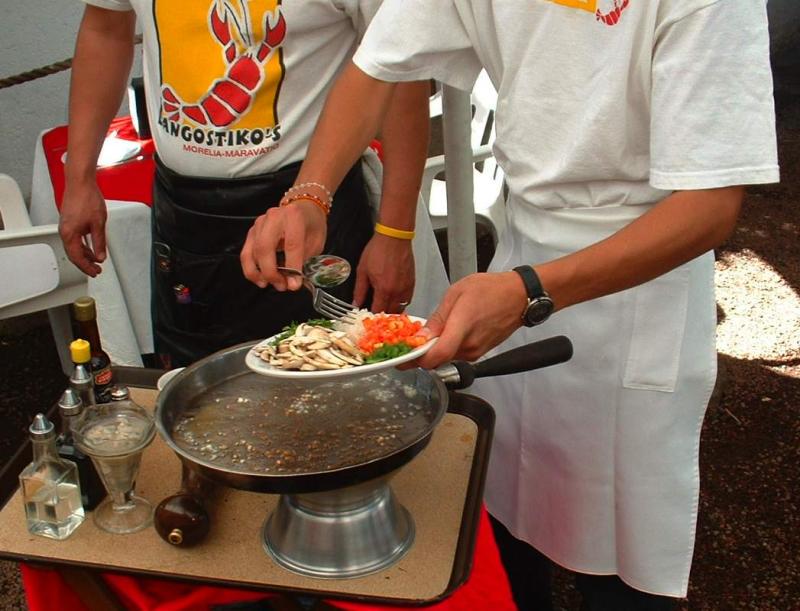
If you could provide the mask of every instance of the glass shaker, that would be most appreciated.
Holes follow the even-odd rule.
[[[33,452],[33,460],[21,473],[19,477],[24,503],[28,530],[32,534],[60,540],[68,537],[83,521],[85,516],[82,501],[77,466],[72,462],[59,457],[56,445],[56,434],[54,425],[40,412],[35,417],[29,429]]]

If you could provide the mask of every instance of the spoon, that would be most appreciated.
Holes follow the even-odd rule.
[[[313,285],[322,289],[335,287],[346,281],[351,272],[351,266],[346,259],[334,255],[322,254],[310,258],[304,263],[302,271],[297,269],[281,266],[275,268],[284,275],[299,276]]]

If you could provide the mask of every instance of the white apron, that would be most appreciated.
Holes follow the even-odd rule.
[[[567,363],[526,374],[478,380],[472,390],[492,404],[498,416],[486,491],[487,509],[515,534],[564,567],[589,574],[617,574],[632,587],[658,595],[682,596],[686,594],[694,543],[699,487],[698,453],[701,424],[716,376],[715,326],[716,314],[713,290],[713,256],[710,252],[640,287],[564,309],[538,328],[519,330],[494,352],[553,335],[566,334],[574,343],[574,357]],[[612,206],[603,208],[544,210],[511,200],[508,207],[508,226],[489,271],[505,271],[517,265],[547,261],[605,238],[645,211],[649,206]]]

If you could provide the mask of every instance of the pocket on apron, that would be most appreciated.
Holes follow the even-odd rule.
[[[222,322],[219,312],[215,312],[213,304],[217,300],[220,287],[226,284],[226,270],[238,262],[238,257],[231,255],[206,255],[187,252],[172,246],[171,251],[171,268],[169,273],[156,273],[156,281],[161,285],[158,292],[166,298],[162,301],[166,306],[166,321],[177,330],[184,332],[196,332],[201,329],[212,336],[221,330]]]
[[[670,392],[674,392],[679,372],[680,356],[685,334],[688,301],[690,268],[686,264],[632,290],[634,295],[632,333],[623,375],[623,384],[626,388]]]

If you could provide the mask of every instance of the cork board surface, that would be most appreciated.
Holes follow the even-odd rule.
[[[23,502],[18,490],[0,513],[0,552],[23,558],[149,573],[156,577],[172,577],[271,589],[284,589],[359,597],[393,599],[406,602],[431,600],[445,592],[451,576],[478,430],[476,423],[468,417],[447,413],[439,424],[427,448],[396,474],[391,485],[400,503],[408,509],[415,521],[416,537],[413,546],[399,562],[380,572],[365,577],[346,579],[320,579],[294,574],[275,563],[262,547],[261,527],[277,504],[279,496],[224,488],[210,506],[213,527],[204,542],[192,548],[176,548],[163,541],[152,527],[130,535],[115,535],[96,529],[89,513],[84,523],[66,541],[55,541],[29,534],[25,527]],[[180,463],[176,456],[157,435],[155,440],[145,451],[135,492],[156,504],[177,491],[180,483]],[[132,399],[151,410],[157,393],[153,390],[131,388]]]

